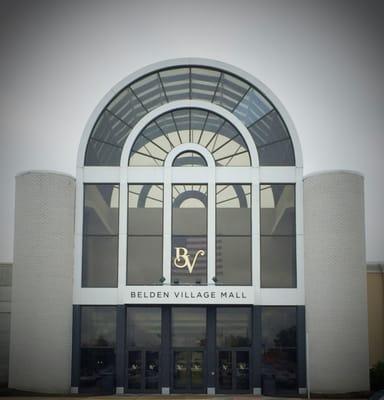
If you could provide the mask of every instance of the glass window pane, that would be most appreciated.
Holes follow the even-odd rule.
[[[244,237],[240,236],[235,237],[229,236],[224,237],[218,236],[216,240],[216,276],[218,285],[219,284],[251,285],[251,237],[249,236]]]
[[[172,347],[204,347],[206,342],[206,308],[202,307],[172,307]]]
[[[145,389],[158,389],[159,385],[159,352],[145,351]]]
[[[247,307],[218,307],[216,310],[216,343],[218,347],[246,347],[251,345],[252,329],[252,321],[251,308]]]
[[[260,119],[266,114],[272,110],[272,106],[259,92],[254,89],[250,89],[240,103],[239,103],[234,111],[234,115],[236,115],[243,123],[247,127],[253,124]]]
[[[103,165],[114,166],[120,166],[120,159],[122,151],[121,147],[114,146],[108,143],[94,139],[91,137],[88,142],[85,158],[85,166],[99,166]]]
[[[146,185],[128,185],[128,235],[163,235],[163,185],[154,185],[148,184]]]
[[[173,235],[205,235],[207,231],[207,185],[193,185],[187,184],[185,185],[173,185],[173,199],[172,222]]]
[[[207,166],[207,163],[205,159],[199,154],[195,152],[191,151],[187,152],[182,153],[175,158],[173,162],[173,166],[180,167],[198,167]]]
[[[190,73],[189,68],[175,68],[162,71],[160,73],[161,80],[165,89],[167,98],[169,102],[189,98],[190,88],[190,81],[189,77]]]
[[[118,236],[85,236],[83,239],[83,255],[82,278],[82,287],[117,287],[118,263]]]
[[[80,354],[80,379],[79,392],[89,394],[115,394],[115,352],[113,348],[82,348]]]
[[[282,349],[276,348],[274,349],[270,349],[263,354],[262,361],[262,371],[263,393],[265,395],[288,394],[297,394],[298,387],[297,386],[297,360],[296,349]]]
[[[284,140],[289,138],[289,134],[285,126],[278,113],[274,109],[274,111],[268,113],[255,123],[248,128],[255,142],[257,147],[263,146],[279,141]]]
[[[114,347],[116,339],[116,308],[113,306],[81,306],[81,347]]]
[[[129,347],[140,347],[153,348],[161,345],[161,307],[127,307],[127,340],[126,345]]]
[[[124,121],[128,126],[132,128],[147,112],[141,104],[131,89],[127,88],[118,94],[111,102],[108,106],[108,110],[120,119]]]
[[[205,68],[191,68],[191,83],[192,99],[201,99],[207,101],[212,101],[215,92],[221,75],[219,71],[212,70]]]
[[[290,306],[283,307],[273,306],[266,306],[262,308],[262,343],[263,349],[280,348],[296,348],[297,339],[296,336],[296,332],[297,316],[296,307]]]
[[[84,215],[83,232],[84,234],[107,235],[118,235],[119,203],[119,186],[111,184],[86,184],[84,187]]]
[[[258,147],[258,151],[259,159],[260,166],[294,166],[295,164],[294,152],[291,140],[287,139],[280,142],[278,142],[262,147]]]
[[[128,354],[127,373],[128,377],[128,389],[141,389],[141,385],[142,363],[142,351],[129,351]]]
[[[296,262],[295,237],[291,236],[284,237],[274,236],[263,236],[261,239],[261,286],[265,288],[291,288],[296,287]]]
[[[173,235],[172,240],[172,251],[171,274],[171,279],[174,284],[207,284],[207,236],[177,236]]]
[[[267,185],[260,185],[260,233],[263,235],[295,235],[295,185],[291,184],[269,184]]]
[[[128,260],[127,265],[127,284],[159,284],[162,274],[162,255],[163,247],[162,236],[128,236],[127,257]]]
[[[251,197],[251,185],[216,185],[216,235],[251,235],[251,211],[250,207]]]

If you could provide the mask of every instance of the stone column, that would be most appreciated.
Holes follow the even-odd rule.
[[[28,391],[54,393],[67,393],[70,389],[71,362],[72,312],[72,300],[74,239],[75,181],[72,177],[56,173],[35,171],[22,174],[16,177],[14,257],[12,295],[9,388]]]
[[[356,173],[341,171],[333,171],[309,176],[304,181],[304,224],[305,276],[309,364],[308,362],[310,392],[333,393],[340,393],[364,391],[369,390],[368,335],[365,245],[364,204],[364,178]]]

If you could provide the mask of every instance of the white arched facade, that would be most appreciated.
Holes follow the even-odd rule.
[[[161,300],[156,300],[156,304],[203,305],[305,306],[304,279],[303,206],[303,176],[301,148],[293,124],[284,108],[272,93],[260,82],[248,74],[231,66],[209,60],[195,59],[182,59],[168,61],[149,66],[129,76],[114,87],[102,100],[96,108],[88,122],[81,140],[77,161],[75,239],[75,252],[73,304],[80,307],[88,305],[99,306],[150,305],[155,303],[151,293],[160,293]],[[287,127],[294,149],[295,165],[285,166],[260,166],[258,152],[254,141],[249,131],[239,118],[223,107],[203,100],[187,100],[171,101],[148,112],[133,127],[123,146],[119,166],[86,166],[84,162],[88,141],[99,116],[105,108],[120,91],[138,78],[161,68],[196,65],[218,68],[241,77],[253,85],[269,99],[282,118]],[[208,150],[202,146],[194,143],[183,143],[170,151],[163,166],[129,166],[129,158],[133,145],[145,127],[158,117],[170,111],[194,108],[214,113],[230,123],[238,131],[248,147],[250,159],[250,166],[236,166],[230,167],[216,166],[212,156]],[[84,184],[119,184],[118,275],[116,287],[82,287]],[[295,287],[261,287],[260,248],[260,186],[264,184],[293,184],[295,193],[295,248],[296,283]],[[130,285],[127,281],[127,232],[128,210],[128,184],[163,184],[163,265],[161,282],[154,285]],[[176,184],[198,184],[207,185],[207,253],[207,285],[172,285],[171,274],[172,248],[172,186]],[[242,286],[236,285],[217,285],[216,280],[216,188],[217,184],[234,184],[251,185],[251,284]],[[186,151],[194,151],[202,155],[207,162],[207,167],[173,167],[172,163],[176,156]],[[124,392],[124,387],[117,384],[116,389],[118,393]],[[208,392],[214,393],[216,389],[207,383]],[[188,293],[185,297],[176,298],[178,292]],[[257,394],[262,390],[257,385],[252,391]],[[302,392],[306,389],[298,382],[298,391]],[[162,387],[163,394],[169,392],[169,387]],[[208,295],[202,299],[198,294],[203,292]],[[234,293],[237,298],[227,296],[228,292]],[[74,386],[72,391],[76,392],[78,388]]]

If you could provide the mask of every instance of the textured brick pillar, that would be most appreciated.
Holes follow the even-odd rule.
[[[15,234],[12,298],[9,387],[15,389],[39,392],[65,393],[70,391],[72,320],[72,298],[74,227],[75,179],[61,174],[45,172],[29,172],[16,177]]]
[[[310,390],[313,392],[336,393],[365,391],[369,389],[368,338],[364,215],[364,181],[362,176],[351,172],[335,171],[309,176],[304,181],[304,216],[305,278],[309,361],[308,365]]]

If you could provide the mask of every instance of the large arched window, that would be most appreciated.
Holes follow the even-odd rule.
[[[295,136],[291,136],[281,114],[282,108],[278,109],[265,94],[266,89],[245,74],[239,76],[234,70],[211,62],[206,65],[191,62],[151,69],[128,80],[104,100],[103,106],[90,122],[80,155],[78,187],[79,198],[77,235],[76,287],[81,294],[81,288],[117,288],[121,299],[127,299],[127,288],[137,285],[166,285],[170,287],[188,285],[215,285],[253,286],[259,289],[303,288],[301,253],[297,251],[297,238],[302,236],[301,205],[301,157]]]

